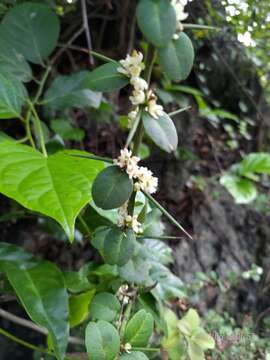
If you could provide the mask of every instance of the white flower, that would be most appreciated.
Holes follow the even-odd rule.
[[[125,353],[126,351],[129,355],[131,353],[132,347],[130,343],[126,343],[124,346]]]
[[[143,90],[136,90],[134,89],[131,96],[129,98],[132,103],[132,104],[136,106],[144,103],[146,98],[145,93]]]
[[[181,1],[182,0],[172,0],[172,2],[171,2],[174,8],[176,13],[176,17],[177,21],[181,21],[179,22],[186,20],[189,15],[189,14],[184,12],[184,9],[185,7]]]
[[[138,107],[128,113],[128,118],[131,122],[135,121],[138,115],[138,111],[139,111]]]
[[[163,108],[162,106],[157,104],[156,101],[155,97],[154,99],[150,99],[146,108],[145,108],[148,113],[154,118],[157,119],[164,114]]]
[[[124,203],[118,210],[118,218],[117,225],[120,227],[125,227],[125,220],[128,215],[128,202]]]
[[[135,156],[132,156],[132,152],[125,148],[120,151],[120,156],[116,159],[114,159],[114,163],[120,167],[121,168],[126,168],[126,171],[130,178],[132,178],[137,175],[139,167],[137,165],[140,160],[140,158]]]
[[[118,68],[117,71],[129,77],[139,77],[141,72],[144,68],[143,59],[143,54],[134,50],[131,55],[127,55],[126,59],[120,61],[121,67]]]
[[[143,232],[142,224],[138,221],[138,215],[132,215],[134,216],[128,215],[125,220],[125,222],[126,226],[132,229],[135,233],[140,234]]]
[[[141,190],[145,191],[150,194],[154,193],[157,191],[158,183],[158,178],[153,176],[153,173],[148,168],[144,167],[139,167],[139,170],[137,176],[138,181],[135,185],[135,189],[137,190]]]
[[[148,84],[143,78],[137,77],[132,77],[130,81],[131,85],[133,85],[133,86],[136,91],[140,91],[147,90],[148,88]]]

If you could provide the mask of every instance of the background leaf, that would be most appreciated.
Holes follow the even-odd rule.
[[[24,269],[14,262],[9,262],[5,261],[3,267],[8,279],[24,307],[31,319],[39,325],[47,329],[52,339],[55,353],[58,359],[64,359],[64,355],[67,347],[69,331],[68,320],[68,295],[66,290],[63,276],[59,269],[53,264],[49,262],[42,262],[28,269]]]
[[[107,322],[103,321],[96,322],[98,323],[90,322],[86,329],[86,337],[85,341],[88,355],[91,360],[114,360],[120,350],[120,338],[118,333],[114,326]]]
[[[236,175],[227,173],[229,174],[227,174],[223,175],[220,180],[221,185],[223,185],[229,192],[234,198],[237,204],[247,204],[251,202],[255,199],[257,195],[257,191],[255,185],[250,180],[246,179],[244,179]]]
[[[133,190],[133,181],[129,177],[126,172],[122,171],[118,166],[109,166],[101,172],[96,178],[93,184],[92,191],[93,200],[97,206],[105,210],[109,210],[111,209],[118,208],[126,202],[129,198]]]
[[[55,78],[49,88],[46,92],[42,103],[47,106],[53,109],[59,110],[63,110],[74,107],[77,108],[90,108],[88,107],[98,108],[100,105],[102,97],[102,93],[92,91],[85,83],[85,79],[89,73],[88,71],[82,71],[69,75],[61,75]]]
[[[267,174],[270,175],[270,154],[266,153],[252,153],[248,155],[247,155],[240,164],[240,166],[239,170],[240,174],[244,176],[248,176],[251,173]]]
[[[167,114],[163,115],[157,119],[155,119],[145,112],[143,115],[143,123],[146,133],[156,145],[165,151],[169,153],[176,150],[178,145],[178,136],[173,122]]]
[[[27,97],[27,92],[23,84],[14,77],[6,74],[0,73],[0,119],[19,118],[21,114],[22,107]]]
[[[1,31],[9,45],[25,57],[25,59],[37,64],[43,64],[43,60],[48,57],[56,45],[58,39],[60,27],[57,16],[53,13],[47,5],[36,3],[27,2],[25,3],[16,5],[7,13],[2,22],[1,27]]]
[[[72,126],[68,119],[55,119],[51,121],[51,127],[53,131],[59,135],[64,140],[82,141],[84,139],[85,135],[85,134],[84,130],[80,128],[76,128]]]
[[[161,47],[166,45],[172,38],[176,30],[176,14],[174,9],[169,0],[141,0],[137,8],[137,19],[138,25],[143,34],[147,40],[157,47]]]
[[[119,358],[122,360],[148,360],[148,358],[145,354],[141,352],[135,351],[136,352],[132,352],[128,354],[129,353],[124,354]]]
[[[63,228],[71,240],[73,240],[75,219],[80,211],[91,199],[91,189],[92,181],[103,167],[103,162],[70,156],[68,156],[79,152],[75,151],[69,151],[59,152],[46,158],[39,152],[31,147],[7,141],[0,142],[0,192],[15,200],[28,209],[39,212],[56,220]]]
[[[89,307],[93,298],[95,293],[95,288],[84,293],[77,295],[72,295],[69,299],[69,313],[70,311],[69,322],[71,327],[74,327],[80,324],[87,319],[89,312]]]
[[[194,59],[194,51],[192,43],[188,36],[185,33],[181,32],[177,40],[172,40],[163,47],[158,50],[158,55],[159,61],[163,70],[170,79],[174,81],[181,81],[186,79],[190,73],[193,65]]]
[[[107,92],[120,89],[125,86],[129,83],[129,79],[125,76],[117,71],[118,67],[121,65],[118,63],[111,62],[98,67],[87,75],[84,82],[84,86],[88,87],[88,88],[96,91]]]

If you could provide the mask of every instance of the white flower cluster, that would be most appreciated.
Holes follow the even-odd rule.
[[[144,79],[140,77],[142,71],[145,67],[143,61],[143,54],[134,50],[131,55],[127,55],[126,59],[120,61],[121,66],[117,70],[121,73],[129,77],[130,77],[130,83],[134,88],[130,99],[133,105],[137,106],[144,103],[146,99],[145,92],[148,88],[148,84]]]
[[[177,32],[179,32],[183,31],[183,28],[182,21],[186,20],[188,18],[189,14],[184,11],[185,5],[187,3],[182,0],[171,0],[171,2],[174,8],[176,13],[177,25]],[[179,36],[180,35],[176,34],[174,35],[174,39],[177,39]]]
[[[157,104],[157,98],[154,94],[152,90],[148,91],[148,85],[146,81],[140,76],[142,71],[145,67],[143,61],[143,56],[141,52],[134,50],[131,55],[127,55],[126,59],[120,61],[121,66],[116,70],[130,78],[130,83],[134,88],[130,97],[131,102],[136,108],[129,113],[128,117],[131,123],[136,119],[139,110],[137,106],[147,103],[145,110],[149,112],[151,116],[156,119],[162,115],[163,115],[163,107]]]
[[[154,177],[152,172],[145,167],[138,166],[138,162],[140,161],[140,158],[136,156],[132,156],[132,152],[125,148],[120,151],[120,156],[113,162],[121,168],[125,169],[130,178],[136,179],[135,186],[136,191],[142,190],[150,194],[155,193],[157,189],[158,185],[158,178]]]
[[[134,215],[132,216],[128,214],[128,203],[126,203],[120,207],[118,211],[118,216],[119,214],[118,221],[118,226],[121,227],[127,227],[133,229],[134,232],[138,234],[141,234],[143,231],[142,225],[138,220],[138,215]]]

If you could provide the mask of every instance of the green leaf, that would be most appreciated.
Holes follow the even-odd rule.
[[[124,339],[125,343],[129,343],[135,347],[142,347],[147,346],[151,335],[153,334],[154,323],[152,315],[144,310],[140,310],[130,319],[126,327],[124,335]]]
[[[43,60],[47,58],[53,50],[57,43],[60,27],[58,18],[50,9],[47,5],[27,2],[25,3],[16,5],[7,13],[2,22],[1,26],[3,36],[4,34],[5,39],[16,52],[23,55],[28,60],[36,64],[43,64]]]
[[[31,268],[25,269],[13,262],[8,263],[6,261],[3,266],[8,279],[15,291],[25,309],[32,320],[39,325],[47,329],[52,339],[55,353],[58,359],[64,359],[65,352],[67,347],[69,331],[68,320],[68,295],[66,290],[63,276],[60,270],[53,264],[49,262],[42,262]]]
[[[204,352],[203,351],[198,345],[193,343],[194,342],[189,341],[188,344],[188,353],[190,360],[205,360]]]
[[[93,200],[97,206],[105,210],[109,210],[111,209],[118,208],[126,202],[129,198],[133,190],[133,181],[129,177],[126,172],[122,171],[118,166],[110,166],[105,169],[99,173],[95,180],[93,184],[92,191]]]
[[[145,239],[144,238],[143,243],[144,248],[148,251],[148,257],[154,261],[164,265],[168,265],[174,261],[172,255],[172,250],[165,242],[155,239]]]
[[[96,322],[98,323],[90,322],[86,329],[86,337],[85,341],[88,355],[91,360],[114,360],[118,354],[120,350],[120,338],[118,333],[114,326],[107,322],[103,321]]]
[[[191,338],[191,341],[195,343],[197,345],[202,349],[205,350],[210,349],[214,349],[215,347],[215,342],[213,338],[208,334],[206,332],[203,328],[198,328],[194,333]]]
[[[148,360],[148,358],[144,353],[136,351],[130,353],[128,353],[121,355],[120,360]]]
[[[174,81],[181,81],[186,79],[189,75],[191,71],[193,65],[194,59],[194,49],[191,41],[185,33],[181,32],[179,38],[176,40],[171,40],[165,47],[158,49],[158,56],[160,64],[163,70],[170,79]]]
[[[252,182],[253,181],[247,180],[249,179],[244,179],[236,175],[227,173],[228,174],[224,174],[220,179],[220,182],[228,191],[234,198],[237,204],[247,204],[253,201],[257,196],[257,192],[256,188]]]
[[[42,104],[47,106],[52,109],[63,110],[74,107],[75,108],[87,108],[91,107],[95,108],[99,108],[102,98],[102,94],[99,92],[95,92],[90,89],[85,83],[85,79],[89,73],[88,71],[82,71],[69,75],[61,75],[56,77],[45,94]]]
[[[32,72],[31,68],[23,56],[10,46],[9,42],[5,40],[5,39],[0,26],[0,71],[3,73],[7,73],[12,75],[21,81],[26,82],[32,80]]]
[[[178,136],[173,122],[167,114],[163,115],[157,119],[155,119],[148,114],[149,113],[143,112],[143,123],[146,133],[152,140],[155,144],[163,150],[170,153],[176,150],[178,145]]]
[[[104,242],[103,255],[105,262],[111,265],[115,265],[122,266],[126,264],[131,258],[134,252],[136,239],[134,232],[131,230],[127,230],[126,232],[116,227],[110,230],[110,231],[106,233],[105,241]]]
[[[22,248],[8,243],[2,242],[0,242],[0,264],[3,264],[4,262],[13,263],[24,268],[27,266],[32,266],[36,264],[36,261],[32,254],[31,254],[27,252]]]
[[[85,131],[82,129],[73,127],[70,123],[68,119],[55,119],[51,121],[51,129],[56,133],[64,140],[68,140],[81,141],[84,139],[85,135]]]
[[[150,262],[146,262],[145,259],[141,258],[140,253],[135,256],[134,256],[123,266],[119,267],[119,273],[120,277],[128,282],[132,283],[141,284],[145,283],[148,278],[149,280],[149,271],[151,266]]]
[[[0,72],[0,119],[19,118],[21,114],[22,107],[27,97],[27,92],[23,84],[14,77]]]
[[[174,9],[172,5],[169,0],[141,0],[137,8],[137,19],[138,25],[143,34],[148,41],[157,47],[161,47],[166,45],[172,38],[176,30],[176,14]]]
[[[119,300],[113,295],[109,293],[98,293],[94,298],[91,305],[90,309],[90,313],[91,317],[98,320],[102,320],[110,322],[114,321],[120,311],[121,307]]]
[[[39,152],[31,147],[7,141],[0,142],[0,192],[9,197],[15,200],[28,209],[39,212],[56,220],[63,228],[71,240],[73,240],[75,220],[80,211],[91,199],[91,188],[92,182],[97,174],[103,167],[103,162],[70,156],[71,154],[86,153],[75,151],[67,151],[59,152],[49,157],[45,157]]]
[[[91,72],[87,75],[84,82],[84,86],[88,87],[90,89],[97,91],[105,92],[109,92],[114,90],[118,90],[125,86],[129,83],[129,79],[125,76],[117,71],[120,65],[119,63],[107,63],[97,68]]]
[[[191,336],[194,331],[198,330],[198,329],[200,325],[200,319],[198,314],[196,310],[194,309],[189,309],[187,313],[178,323],[178,327],[181,332],[182,333],[186,336]]]
[[[111,229],[111,227],[107,226],[99,226],[94,232],[91,237],[91,242],[93,246],[103,254],[104,244],[105,238],[108,233]]]
[[[244,176],[248,176],[251,173],[266,174],[270,175],[270,154],[266,153],[252,153],[248,155],[247,155],[244,159],[240,164],[240,166],[239,170],[240,174]]]
[[[71,327],[74,327],[80,324],[86,320],[88,316],[89,312],[89,307],[93,298],[95,293],[95,289],[94,289],[78,295],[72,295],[69,299],[69,309],[70,313],[69,322]]]

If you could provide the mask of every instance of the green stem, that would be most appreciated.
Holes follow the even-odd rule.
[[[169,236],[163,235],[165,236],[145,236],[141,235],[143,236],[137,236],[137,238],[148,239],[166,240],[182,240],[183,238],[184,237]]]
[[[25,123],[25,127],[26,135],[29,140],[30,143],[33,148],[37,148],[36,147],[34,140],[32,136],[31,130],[30,123],[31,110],[28,110],[26,117]]]
[[[159,352],[160,350],[160,348],[155,348],[139,347],[132,347],[132,350],[136,351],[151,352]]]
[[[44,137],[42,129],[41,122],[34,106],[33,104],[29,99],[28,103],[32,113],[34,117],[35,123],[38,133],[38,135],[42,152],[45,157],[49,156],[48,155],[46,150]]]
[[[193,240],[192,236],[185,230],[171,214],[156,200],[149,194],[143,191],[142,191],[147,198],[165,215],[171,222],[173,224],[179,229],[183,232],[192,240]]]
[[[137,131],[138,127],[140,123],[141,117],[141,111],[139,111],[137,116],[132,126],[128,135],[128,136],[125,147],[127,147],[128,148],[134,137]]]
[[[97,52],[92,50],[89,50],[87,51],[95,57],[106,62],[111,62],[116,63],[118,62],[113,59],[101,54]]]
[[[45,71],[43,76],[40,82],[37,92],[33,101],[33,104],[35,104],[37,103],[39,99],[42,94],[45,84],[51,70],[51,66],[47,66],[46,71]]]
[[[178,114],[186,111],[192,108],[191,106],[187,106],[187,107],[182,108],[172,112],[168,114],[171,118],[172,117]]]
[[[78,219],[80,222],[85,231],[90,238],[91,238],[91,232],[87,224],[84,220],[81,214],[78,216]]]
[[[220,31],[221,29],[217,27],[209,26],[205,25],[193,24],[183,23],[183,28],[186,29],[191,29],[208,30],[213,30]]]
[[[0,329],[0,334],[21,345],[32,350],[37,351],[41,353],[49,355],[55,358],[57,357],[53,354],[53,353],[49,351],[38,347],[19,338],[13,335],[5,330],[1,328]]]
[[[113,164],[113,159],[105,157],[98,156],[94,155],[88,155],[72,154],[66,154],[69,156],[75,157],[84,158],[92,160],[96,160],[105,162]]]
[[[121,324],[120,331],[120,336],[121,340],[123,338],[125,329],[128,321],[130,317],[131,312],[133,304],[133,302],[130,302],[127,306],[126,310],[125,310]]]

